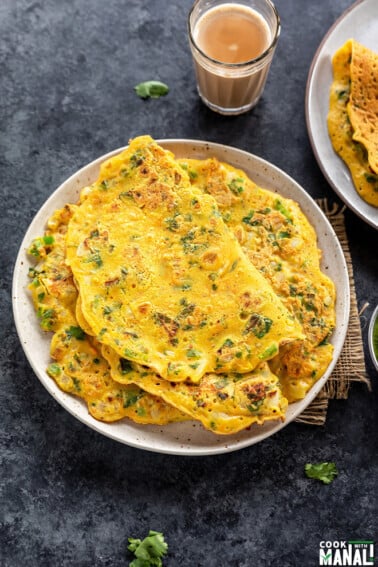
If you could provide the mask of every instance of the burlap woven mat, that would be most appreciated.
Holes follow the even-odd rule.
[[[326,421],[329,399],[347,399],[351,382],[364,382],[370,390],[370,382],[367,376],[365,363],[361,328],[356,296],[352,263],[345,226],[344,215],[345,206],[341,207],[336,204],[329,206],[326,199],[316,201],[329,220],[338,238],[343,250],[349,273],[351,302],[350,307],[350,317],[348,329],[343,349],[333,372],[323,388],[315,399],[295,421],[311,425],[323,425]]]

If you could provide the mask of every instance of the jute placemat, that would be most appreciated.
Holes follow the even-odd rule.
[[[350,285],[350,296],[351,296],[349,325],[343,349],[332,374],[319,394],[303,413],[298,416],[295,421],[311,425],[322,425],[326,422],[329,399],[347,399],[350,386],[352,382],[364,382],[370,390],[370,382],[367,376],[365,363],[361,328],[356,296],[352,262],[345,225],[344,214],[345,206],[341,207],[337,204],[329,205],[326,199],[317,200],[320,207],[326,215],[334,229],[343,250],[348,270]]]

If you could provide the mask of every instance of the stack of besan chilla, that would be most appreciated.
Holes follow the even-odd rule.
[[[163,424],[174,421],[198,420],[208,429],[219,434],[232,434],[253,424],[284,418],[287,404],[302,398],[325,371],[331,361],[333,348],[328,340],[335,325],[335,292],[333,283],[321,272],[315,232],[295,202],[258,187],[241,171],[215,160],[177,160],[148,136],[133,139],[125,151],[103,163],[98,181],[83,189],[79,203],[67,205],[53,214],[42,237],[33,241],[29,251],[39,261],[30,271],[32,296],[42,328],[53,333],[51,344],[52,362],[46,370],[62,389],[84,399],[92,416],[103,421],[114,421],[126,417],[143,424]]]
[[[361,198],[374,206],[378,207],[378,54],[350,38],[333,56],[333,81],[330,93],[330,105],[328,117],[328,128],[331,141],[335,150],[349,167],[355,187]]]

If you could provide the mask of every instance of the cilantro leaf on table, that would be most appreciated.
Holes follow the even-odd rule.
[[[138,96],[145,99],[150,97],[151,98],[158,98],[165,95],[169,93],[169,88],[166,84],[159,81],[151,80],[152,81],[141,82],[133,88]]]
[[[142,540],[134,538],[128,538],[129,545],[128,546],[128,550],[135,554],[135,558],[129,565],[129,567],[163,567],[162,558],[168,552],[168,545],[165,541],[162,533],[156,531],[150,530],[148,536]]]
[[[323,463],[305,464],[305,473],[308,478],[316,479],[321,481],[325,484],[330,484],[338,474],[338,471],[334,462],[323,462]]]

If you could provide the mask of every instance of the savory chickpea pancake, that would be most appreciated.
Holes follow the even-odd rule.
[[[235,235],[250,261],[269,282],[276,294],[302,327],[306,340],[289,343],[282,346],[276,356],[269,361],[271,368],[280,378],[282,390],[290,402],[302,399],[312,386],[324,373],[332,359],[333,347],[328,341],[335,325],[335,288],[333,283],[320,269],[321,253],[317,245],[316,233],[297,204],[291,200],[259,187],[247,177],[244,172],[215,159],[201,160],[179,160],[183,168],[188,172],[193,184],[203,192],[211,194],[216,200],[224,221]]]
[[[255,423],[262,424],[266,421],[283,419],[288,403],[281,391],[278,379],[270,370],[266,362],[260,363],[251,373],[205,374],[199,383],[195,384],[187,381],[178,383],[165,380],[150,369],[137,364],[119,356],[112,348],[106,345],[102,345],[101,352],[104,359],[109,363],[111,376],[116,382],[140,386],[142,390],[162,399],[190,418],[200,421],[205,428],[220,434],[230,434],[235,433]],[[85,320],[81,311],[79,300],[76,306],[76,313],[77,319],[90,336],[94,334]],[[223,352],[232,354],[233,343],[228,339],[223,346]]]
[[[351,87],[350,98],[348,104],[348,113],[353,129],[353,139],[363,144],[367,151],[369,166],[373,172],[378,173],[378,54],[367,48],[354,40],[352,47],[352,57],[350,65],[351,81]]]
[[[236,373],[221,374],[207,373],[197,385],[190,382],[174,383],[165,380],[149,369],[120,358],[111,348],[104,345],[102,351],[103,356],[110,364],[112,377],[123,384],[134,383],[152,394],[161,397],[168,403],[179,409],[191,418],[199,421],[208,429],[218,434],[230,434],[235,433],[255,423],[262,424],[268,420],[276,420],[284,418],[287,405],[287,401],[282,394],[279,385],[278,378],[270,370],[266,362],[261,363],[251,372],[242,374]]]
[[[237,240],[224,223],[214,198],[191,186],[189,177],[171,155],[146,136],[135,139],[125,151],[104,163],[98,180],[82,194],[80,206],[76,207],[69,223],[67,234],[67,259],[80,293],[82,314],[99,340],[114,349],[119,355],[150,368],[167,380],[177,382],[187,380],[197,383],[206,372],[247,372],[253,370],[261,361],[270,359],[284,343],[303,338],[301,326],[287,310],[267,281],[246,257]],[[224,343],[232,340],[233,347],[225,352]]]
[[[78,204],[69,204],[52,214],[43,236],[32,241],[29,250],[37,264],[29,270],[32,281],[29,286],[41,329],[51,333],[51,362],[46,371],[62,390],[84,399],[93,418],[108,422],[127,418],[141,424],[157,425],[193,419],[215,434],[232,435],[252,425],[285,419],[288,403],[301,399],[324,373],[332,359],[333,347],[328,341],[335,324],[335,291],[333,283],[321,272],[316,233],[295,202],[257,186],[242,171],[213,159],[201,160],[177,159],[146,135],[132,140],[125,151],[103,163],[97,181],[82,190]]]
[[[332,60],[333,74],[333,80],[330,91],[329,110],[327,121],[329,134],[334,150],[343,160],[349,168],[355,188],[363,200],[374,206],[378,207],[378,54],[367,48],[351,38],[335,52]]]
[[[30,254],[37,259],[38,264],[28,271],[32,281],[29,287],[42,330],[53,332],[50,351],[53,362],[47,367],[47,372],[56,382],[62,390],[80,397],[87,403],[89,413],[96,419],[107,422],[111,422],[127,417],[138,423],[147,424],[164,424],[174,421],[182,421],[186,416],[160,399],[150,395],[135,385],[124,385],[112,379],[109,365],[101,354],[101,347],[94,338],[85,333],[76,318],[76,304],[78,293],[73,281],[72,273],[65,261],[65,241],[68,222],[75,206],[67,205],[62,209],[57,210],[49,220],[44,237],[33,240],[29,250]]]

